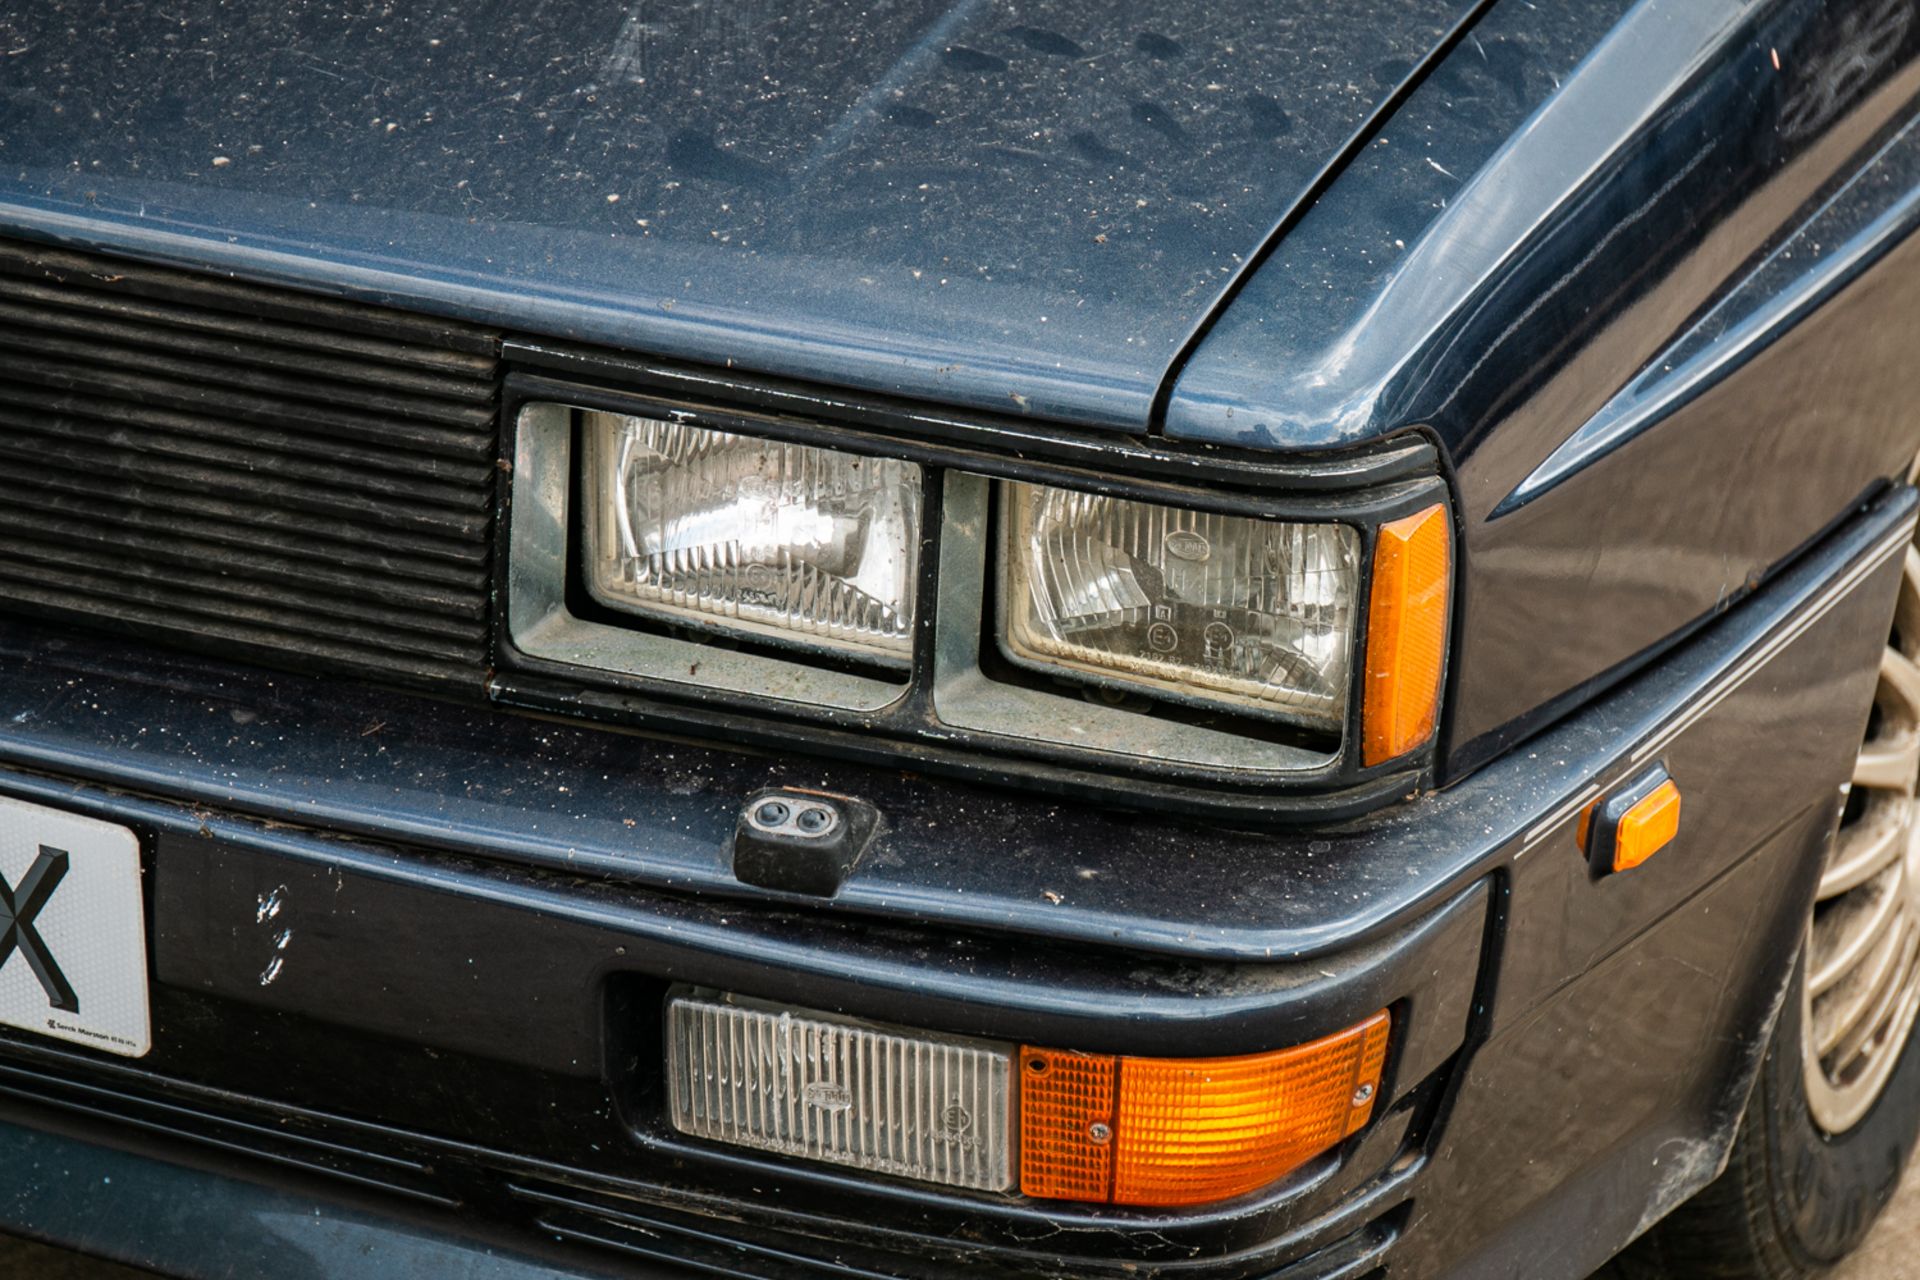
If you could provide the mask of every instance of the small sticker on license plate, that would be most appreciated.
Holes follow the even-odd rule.
[[[0,796],[0,1024],[126,1056],[143,1056],[151,1046],[139,840],[128,828]]]

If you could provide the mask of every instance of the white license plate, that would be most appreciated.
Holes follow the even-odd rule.
[[[126,1056],[139,1058],[151,1047],[139,840],[128,828],[0,796],[0,1024]]]

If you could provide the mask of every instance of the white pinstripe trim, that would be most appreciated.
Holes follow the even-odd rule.
[[[1869,550],[1862,561],[1832,583],[1784,627],[1751,652],[1703,694],[1657,728],[1628,757],[1629,764],[1637,764],[1660,751],[1716,707],[1829,612],[1875,570],[1911,542],[1916,520],[1910,519]],[[1589,783],[1578,795],[1563,803],[1527,833],[1513,860],[1523,857],[1602,791],[1600,783]]]

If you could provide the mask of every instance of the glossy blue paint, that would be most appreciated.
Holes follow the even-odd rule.
[[[8,50],[0,109],[0,229],[683,359],[1002,412],[1141,430],[1167,364],[1306,184],[1469,8],[1467,0],[1189,4],[1158,0],[1117,9],[1085,0],[892,0],[866,5],[445,2],[394,9],[368,0],[324,0],[237,10],[205,0],[101,7],[86,0],[0,5]]]
[[[1176,378],[1165,416],[1168,437],[1253,447],[1324,448],[1407,427],[1408,371],[1434,365],[1456,374],[1459,366],[1428,356],[1480,290],[1589,176],[1599,148],[1627,135],[1648,117],[1696,59],[1701,43],[1723,36],[1731,11],[1701,5],[1644,5],[1592,52],[1627,7],[1627,0],[1549,10],[1517,0],[1502,0],[1439,66],[1324,196],[1284,234]]]
[[[1444,448],[1457,484],[1462,559],[1442,777],[1457,777],[1577,705],[1763,580],[1863,494],[1904,469],[1920,444],[1920,430],[1900,408],[1920,393],[1920,374],[1891,341],[1917,302],[1906,203],[1919,179],[1901,138],[1920,90],[1920,27],[1907,3],[1780,0],[1739,8],[1639,0],[1583,55],[1586,34],[1555,44],[1566,20],[1503,2],[1472,33],[1481,46],[1503,38],[1530,73],[1504,101],[1473,89],[1478,49],[1465,43],[1438,67],[1368,151],[1255,269],[1175,382],[1165,427],[1171,438],[1305,450],[1423,430]]]
[[[1906,125],[1811,216],[1590,419],[1585,422],[1493,510],[1496,518],[1544,495],[1559,482],[1653,426],[1742,367],[1870,268],[1920,225],[1920,120]]]

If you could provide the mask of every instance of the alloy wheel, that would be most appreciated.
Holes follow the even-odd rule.
[[[1867,1115],[1890,1079],[1920,1010],[1920,801],[1915,794],[1920,778],[1920,549],[1907,548],[1892,634],[1883,652],[1869,726],[1849,784],[1843,788],[1842,820],[1824,866],[1808,936],[1803,1057],[1807,1096],[1814,1122],[1831,1135],[1848,1131]]]

